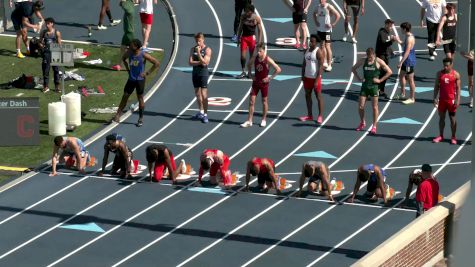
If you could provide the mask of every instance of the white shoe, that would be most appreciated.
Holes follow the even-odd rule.
[[[433,54],[433,56],[437,56],[438,55],[436,51],[434,51]]]
[[[324,69],[326,72],[331,72],[332,71],[332,67],[333,66],[329,65]]]
[[[107,27],[103,25],[98,25],[97,28],[97,30],[107,30]]]
[[[253,125],[252,122],[248,121],[245,122],[240,125],[240,127],[245,128],[251,127]]]
[[[355,45],[357,42],[357,41],[355,37],[352,37],[352,41]]]
[[[342,41],[345,42],[346,42],[349,34],[346,34],[346,32],[342,38]]]
[[[470,108],[474,107],[473,106],[473,99],[471,99],[469,105]]]
[[[260,124],[260,127],[266,127],[266,121],[264,120],[262,120]]]
[[[328,67],[328,63],[326,62],[325,63],[324,61],[323,66],[325,69]]]
[[[110,26],[115,26],[121,23],[121,20],[113,20],[110,24]]]
[[[435,55],[434,57],[433,55],[429,57],[430,62],[431,61],[434,61],[435,59]]]

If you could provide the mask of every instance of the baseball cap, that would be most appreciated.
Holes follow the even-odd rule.
[[[423,164],[421,168],[423,170],[421,171],[428,172],[432,172],[432,167],[428,164]]]

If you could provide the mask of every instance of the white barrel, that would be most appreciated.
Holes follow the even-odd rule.
[[[81,124],[81,95],[77,93],[73,92],[71,92],[67,94],[62,96],[62,100],[66,105],[66,124],[69,126],[80,126]]]
[[[66,104],[62,102],[56,102],[52,103],[48,103],[48,119],[49,135],[52,136],[61,136],[66,135]]]

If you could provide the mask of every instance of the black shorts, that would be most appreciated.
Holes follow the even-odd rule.
[[[131,80],[129,79],[126,84],[124,88],[124,93],[131,94],[132,94],[135,89],[137,94],[138,95],[143,95],[144,93],[145,84],[145,80]]]
[[[443,45],[444,51],[446,54],[449,53],[454,54],[456,49],[456,45],[455,42],[450,42],[452,43],[446,44]]]
[[[413,66],[404,66],[404,65],[401,67],[401,71],[405,72],[406,74],[410,74],[414,73],[415,67]]]
[[[310,177],[308,183],[314,183],[318,185],[320,182],[322,190],[323,191],[324,191],[328,190],[326,186],[326,183],[323,183],[323,179],[321,177],[317,177],[313,176],[314,177]]]
[[[192,78],[192,80],[194,88],[207,88],[208,84],[209,75],[193,75]]]
[[[467,70],[468,76],[473,76],[473,62],[472,60],[468,60],[467,66]]]
[[[293,12],[292,14],[293,24],[296,24],[303,23],[307,22],[307,15],[308,14],[304,13]]]
[[[320,39],[323,42],[324,41],[328,43],[331,43],[331,32],[323,32],[317,31],[317,34]]]
[[[272,183],[273,181],[272,177],[268,174],[263,174],[265,175],[258,174],[258,183],[259,185],[263,185],[264,183],[268,182]]]

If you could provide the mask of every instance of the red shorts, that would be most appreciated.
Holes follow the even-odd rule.
[[[450,113],[455,114],[456,110],[456,106],[454,104],[454,100],[439,100],[438,107],[438,111],[441,112],[446,112],[448,111],[450,115]]]
[[[140,12],[140,16],[141,22],[142,24],[151,25],[153,24],[153,14],[141,13]]]
[[[467,70],[468,76],[473,76],[473,61],[469,60],[468,61],[467,66]]]
[[[241,52],[246,51],[246,49],[249,49],[249,53],[252,55],[256,46],[255,34],[250,36],[242,36],[241,39],[241,44],[240,46]]]
[[[322,77],[318,78],[318,81],[316,87],[315,86],[315,79],[311,78],[304,77],[303,83],[304,89],[315,89],[313,90],[317,93],[321,93],[322,87],[321,82],[321,78]]]
[[[251,95],[252,96],[257,96],[257,95],[261,90],[261,95],[264,99],[265,98],[268,96],[269,84],[270,83],[263,83],[253,82],[252,86]]]
[[[230,162],[229,157],[225,154],[223,154],[223,165],[221,165],[217,163],[213,163],[210,168],[209,173],[210,177],[212,177],[216,176],[218,171],[220,171],[221,177],[223,179],[224,179],[226,171],[229,169]]]
[[[156,162],[154,168],[154,178],[153,176],[154,181],[159,182],[160,182],[163,177],[164,171],[167,166],[166,162],[159,162],[161,163]],[[174,172],[176,169],[176,164],[173,155],[170,156],[171,164]]]

